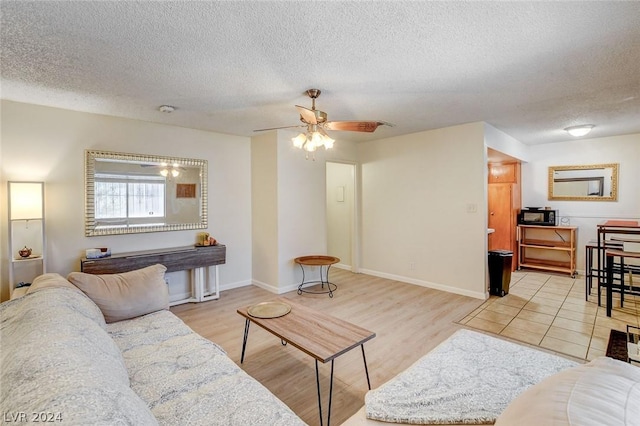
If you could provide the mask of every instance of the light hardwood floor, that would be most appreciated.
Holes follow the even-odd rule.
[[[355,274],[335,268],[330,273],[330,280],[339,286],[332,299],[325,295],[298,294],[294,291],[280,296],[356,324],[376,333],[377,337],[365,344],[365,349],[372,388],[378,387],[411,365],[462,326],[455,323],[482,304],[480,300],[362,274]],[[318,425],[319,421],[314,360],[291,345],[282,346],[278,338],[255,326],[250,329],[245,359],[241,367],[276,395],[309,425]],[[195,331],[223,347],[239,366],[245,318],[236,313],[237,308],[276,298],[274,294],[253,286],[223,291],[219,300],[201,303],[175,306],[170,309]],[[363,405],[367,386],[361,350],[354,350],[337,358],[335,362],[331,424],[340,425]],[[327,398],[329,387],[330,364],[320,364],[323,409],[326,417]]]

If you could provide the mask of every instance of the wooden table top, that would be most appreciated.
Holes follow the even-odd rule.
[[[635,228],[640,227],[639,222],[637,221],[612,220],[611,220],[609,220],[605,222],[597,225],[599,228],[606,227],[616,228],[620,227],[625,228]]]
[[[254,323],[321,362],[325,363],[341,355],[375,337],[375,333],[343,320],[293,302],[289,299],[277,298],[269,301],[275,301],[285,303],[291,306],[291,312],[281,317],[267,319],[252,317],[247,312],[250,306],[239,308],[237,312]]]
[[[295,258],[294,262],[302,265],[317,266],[322,266],[331,265],[339,262],[341,260],[338,258],[333,256],[317,255],[312,255],[310,256],[304,256]]]
[[[606,255],[609,256],[617,256],[631,258],[640,258],[640,252],[627,252],[620,250],[608,249],[610,250],[606,250]]]

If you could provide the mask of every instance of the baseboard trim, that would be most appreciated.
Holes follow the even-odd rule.
[[[489,298],[489,292],[478,292],[461,289],[454,287],[403,276],[376,271],[368,269],[361,269],[358,273],[370,275],[393,280],[428,288],[466,296],[483,300]],[[225,285],[221,288],[221,291],[244,286],[251,284],[275,294],[283,294],[288,292],[297,290],[299,283],[291,284],[284,287],[276,287],[270,284],[258,280],[252,279],[250,283],[241,283],[235,286]],[[334,266],[351,271],[351,266],[343,268],[337,264],[332,266]]]
[[[353,266],[344,264],[338,263],[331,266],[333,266],[333,267],[349,271],[352,271],[352,267]]]
[[[253,279],[251,284],[275,294],[283,294],[297,289],[299,284],[292,284],[285,287],[278,287]]]
[[[242,287],[248,286],[252,284],[252,280],[248,280],[246,281],[241,281],[233,283],[221,284],[219,289],[221,292],[224,291]]]
[[[484,300],[488,297],[486,292],[478,292],[466,290],[441,284],[431,282],[408,277],[401,276],[367,269],[361,269],[360,273],[398,281],[419,286],[447,292]]]

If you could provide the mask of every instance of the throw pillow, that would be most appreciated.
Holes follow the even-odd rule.
[[[144,315],[153,312],[169,308],[168,288],[164,280],[165,265],[157,264],[141,269],[119,274],[92,275],[80,272],[73,272],[68,275],[67,279],[86,294],[101,310],[107,323],[120,321]]]

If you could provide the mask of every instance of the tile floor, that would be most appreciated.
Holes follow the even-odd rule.
[[[625,295],[624,306],[621,309],[619,294],[614,293],[614,310],[611,317],[606,317],[605,300],[605,291],[602,292],[603,306],[599,307],[597,303],[597,290],[595,284],[588,301],[585,298],[585,280],[583,276],[579,276],[574,279],[567,276],[527,271],[512,272],[509,294],[503,297],[492,296],[479,307],[458,322],[469,327],[489,332],[579,358],[589,360],[605,354],[611,328],[626,331],[627,323],[639,327],[640,307],[640,296]]]

